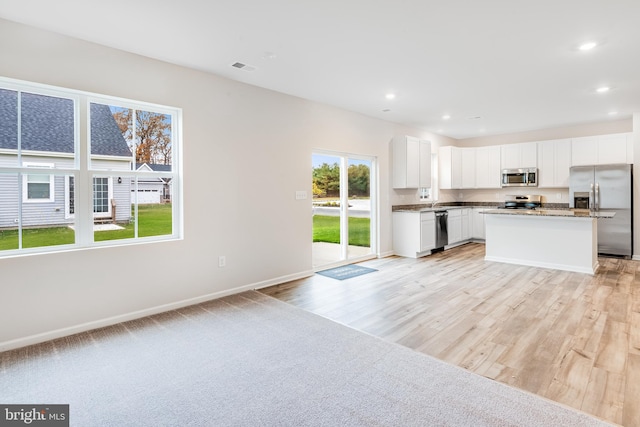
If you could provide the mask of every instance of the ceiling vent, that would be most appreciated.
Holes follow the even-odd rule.
[[[246,71],[253,71],[257,68],[256,67],[242,63],[243,62],[236,62],[231,65],[232,67]]]

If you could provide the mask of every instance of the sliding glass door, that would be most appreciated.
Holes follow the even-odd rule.
[[[375,184],[375,159],[371,157],[354,156],[345,154],[316,152],[312,157],[313,171],[312,175],[313,195],[313,268],[318,269],[333,265],[345,264],[361,259],[370,258],[374,253],[376,215],[375,208]]]

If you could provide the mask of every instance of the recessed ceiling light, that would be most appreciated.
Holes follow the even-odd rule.
[[[396,95],[393,93],[387,93],[385,96],[385,98],[390,100],[395,98]]]
[[[614,116],[618,114],[618,112],[616,111],[612,111],[607,114],[610,116]]]
[[[610,87],[604,86],[596,89],[597,92],[600,93],[605,93],[609,91],[610,89]]]
[[[597,43],[595,42],[587,42],[579,46],[579,50],[583,51],[587,51],[592,49],[597,46]]]
[[[449,115],[443,115],[442,118],[443,120],[447,120],[451,118],[451,116]]]

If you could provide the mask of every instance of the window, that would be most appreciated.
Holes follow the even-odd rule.
[[[68,219],[73,218],[75,213],[75,176],[66,176],[65,179],[66,180],[65,187],[65,198],[66,202],[65,207],[65,218]]]
[[[23,202],[55,202],[54,189],[54,176],[50,174],[25,174],[23,182]],[[24,166],[28,168],[53,168],[53,164],[28,163],[24,163]]]
[[[51,251],[61,248],[144,242],[181,238],[182,220],[179,160],[181,149],[181,113],[180,109],[7,79],[0,77],[0,201],[0,256],[27,253]],[[83,162],[79,153],[87,153]],[[89,132],[79,132],[84,127]]]

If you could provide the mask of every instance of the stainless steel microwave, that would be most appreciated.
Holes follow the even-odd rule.
[[[501,183],[502,187],[521,186],[526,186],[528,187],[537,186],[537,168],[525,168],[521,169],[503,169],[502,174]]]

